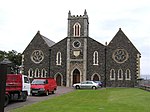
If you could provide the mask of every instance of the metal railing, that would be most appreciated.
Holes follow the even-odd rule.
[[[139,81],[138,82],[139,88],[143,89],[144,90],[150,91],[150,80],[141,80]]]

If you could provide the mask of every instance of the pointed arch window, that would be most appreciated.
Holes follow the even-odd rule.
[[[93,54],[93,65],[98,65],[98,52],[96,50]]]
[[[35,69],[34,77],[37,77],[35,78],[40,77],[40,72],[38,68]]]
[[[116,77],[115,71],[116,70],[112,69],[110,71],[110,80],[115,80],[115,75]]]
[[[73,27],[74,31],[74,35],[75,37],[79,37],[80,36],[80,32],[81,26],[79,23],[75,23]]]
[[[61,54],[61,52],[57,52],[56,61],[56,65],[61,65],[62,61]]]
[[[118,80],[123,80],[123,71],[124,70],[120,69],[118,71]]]
[[[33,77],[33,69],[31,67],[28,71],[28,77],[31,78]]]
[[[41,77],[46,78],[47,72],[45,68],[43,68],[41,72]]]
[[[131,80],[131,72],[128,68],[125,73],[125,79],[127,80]]]

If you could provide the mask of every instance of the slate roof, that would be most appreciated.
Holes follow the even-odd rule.
[[[55,43],[55,42],[40,34],[40,31],[38,31],[34,37],[25,49],[22,54],[24,54],[24,53],[26,50],[35,39],[36,38],[40,37],[41,38],[44,40],[48,47],[50,47],[54,45]]]
[[[44,36],[40,34],[43,39],[47,44],[50,48],[52,46],[56,43],[46,37],[44,37]]]

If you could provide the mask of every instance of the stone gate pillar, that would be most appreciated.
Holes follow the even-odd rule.
[[[6,80],[6,76],[8,72],[9,74],[11,70],[10,67],[11,61],[7,60],[9,59],[5,59],[1,62],[0,63],[0,112],[4,112],[4,106],[5,98],[5,94]]]

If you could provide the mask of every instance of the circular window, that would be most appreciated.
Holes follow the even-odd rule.
[[[31,60],[35,63],[39,63],[44,59],[44,55],[42,51],[40,50],[34,50],[31,56]]]
[[[112,57],[114,60],[115,61],[118,63],[124,63],[128,58],[129,57],[127,51],[123,49],[116,49],[113,53]]]
[[[73,42],[73,47],[75,48],[79,48],[81,45],[81,43],[77,40]]]

